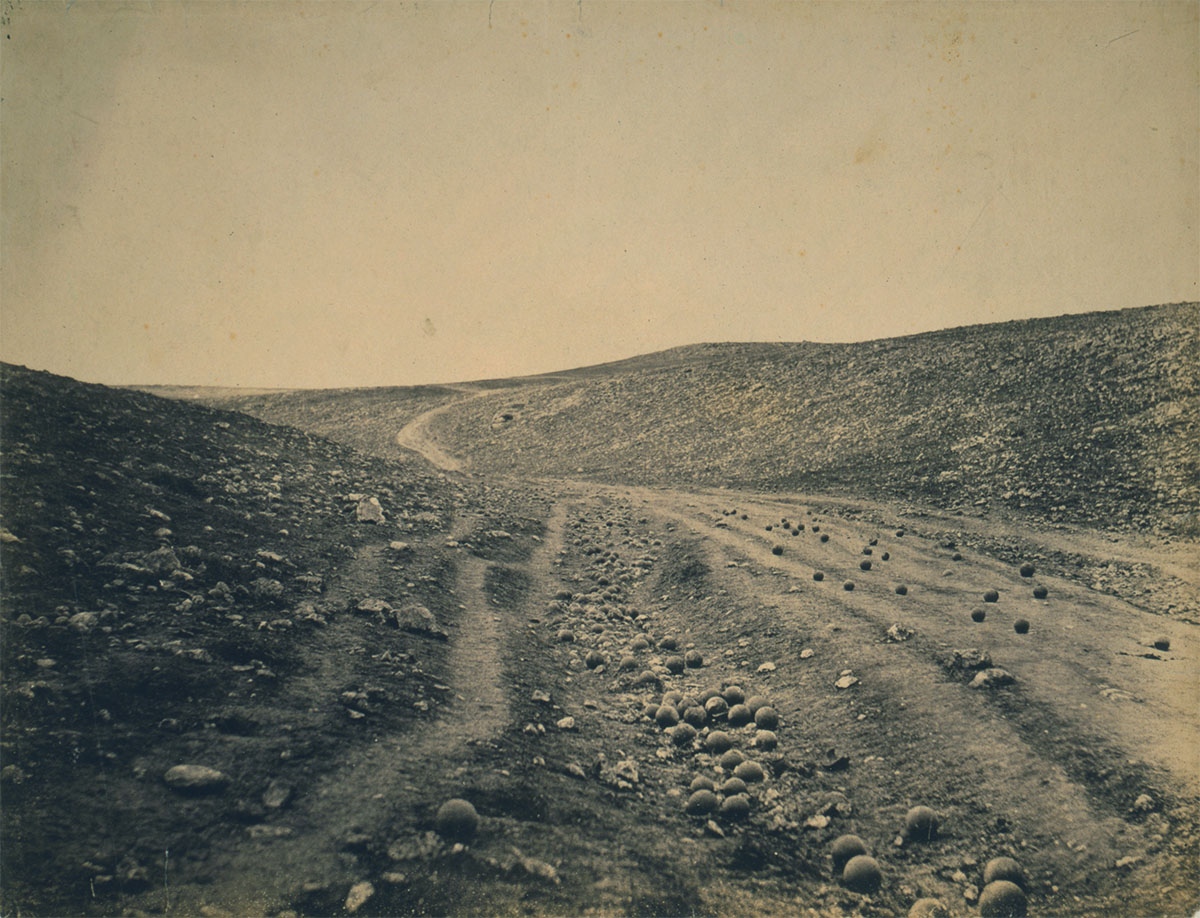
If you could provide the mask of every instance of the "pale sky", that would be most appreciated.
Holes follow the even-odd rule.
[[[0,358],[96,382],[285,386],[410,384],[504,376],[579,366],[699,341],[864,340],[971,323],[1200,299],[1200,31],[1198,3],[1015,3],[479,2],[6,2],[2,37]]]

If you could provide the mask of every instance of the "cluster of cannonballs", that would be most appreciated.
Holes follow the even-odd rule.
[[[1013,626],[1015,632],[1022,635],[1027,634],[1031,627],[1028,619],[1022,617],[1015,620]],[[984,603],[998,603],[1000,599],[1000,592],[994,589],[986,590],[982,596]],[[1036,569],[1032,563],[1026,562],[1019,567],[1019,574],[1024,578],[1031,578],[1034,574]],[[985,609],[978,608],[972,611],[971,616],[972,622],[981,623],[986,619],[987,614]],[[1046,587],[1039,585],[1033,589],[1033,597],[1040,600],[1047,599],[1048,591]]]
[[[978,903],[982,918],[1023,918],[1027,910],[1025,875],[1019,863],[1010,857],[996,857],[987,862],[983,872],[983,887]],[[847,834],[835,839],[830,850],[834,875],[846,889],[867,895],[877,892],[882,884],[882,870],[864,840],[857,835]],[[902,834],[906,841],[912,843],[932,841],[937,835],[940,822],[935,811],[926,806],[914,806],[907,813]],[[945,904],[935,898],[923,898],[914,903],[909,912],[909,918],[941,918],[950,914]]]
[[[720,690],[712,689],[696,694],[667,690],[657,702],[649,701],[644,710],[645,716],[667,732],[673,744],[682,748],[691,748],[719,757],[721,784],[706,776],[698,776],[690,784],[690,795],[684,804],[685,812],[695,816],[707,816],[714,813],[727,820],[736,821],[749,815],[751,804],[749,787],[765,780],[765,772],[762,766],[735,748],[737,730],[754,730],[752,744],[755,749],[769,752],[778,746],[776,732],[781,718],[763,694],[748,696],[738,685],[729,685]]]

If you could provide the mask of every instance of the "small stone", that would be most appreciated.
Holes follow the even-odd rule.
[[[800,652],[799,657],[801,659],[809,659],[815,655],[815,651],[810,648],[805,648]]]
[[[1016,681],[1014,675],[1001,668],[995,667],[980,671],[968,685],[972,688],[992,688],[1012,684]]]
[[[1148,794],[1143,793],[1137,797],[1131,810],[1135,813],[1149,813],[1156,809],[1157,805],[1152,797]]]
[[[289,803],[294,794],[294,787],[277,779],[271,781],[262,796],[263,805],[270,809],[281,809]]]
[[[860,680],[856,677],[851,675],[847,675],[839,678],[835,683],[835,687],[839,689],[847,689],[860,682]]]
[[[168,769],[164,776],[164,780],[171,789],[184,793],[210,793],[222,790],[228,783],[228,776],[217,770],[203,765],[181,764]]]
[[[385,522],[385,516],[381,505],[378,499],[374,497],[368,497],[359,501],[356,507],[356,520],[359,522],[368,522],[377,524],[381,524]]]
[[[943,901],[939,899],[927,897],[917,900],[910,908],[906,918],[950,918],[951,914],[948,908]]]
[[[566,731],[574,731],[576,728],[576,722],[574,717],[570,716],[565,716],[556,722],[556,725],[559,730]]]
[[[770,673],[776,671],[776,664],[773,662],[764,662],[757,668],[757,672],[761,674]]]
[[[352,886],[346,898],[344,907],[347,914],[353,914],[359,910],[375,893],[375,889],[372,883],[368,881],[363,881]]]

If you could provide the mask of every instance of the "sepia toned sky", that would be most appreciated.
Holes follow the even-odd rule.
[[[97,382],[285,386],[408,384],[514,375],[589,364],[703,340],[861,340],[971,323],[1200,299],[1198,3],[1066,3],[470,2],[4,2],[0,123],[0,358]]]

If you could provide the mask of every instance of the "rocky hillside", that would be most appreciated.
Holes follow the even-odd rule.
[[[1197,534],[1200,502],[1200,305],[1184,304],[959,328],[902,338],[855,344],[712,344],[689,348],[691,360],[660,367],[649,365],[568,380],[529,381],[518,389],[460,403],[434,420],[431,431],[452,453],[468,457],[475,468],[494,472],[657,484],[737,486],[913,499],[951,508],[1003,508],[1018,514],[1119,528],[1157,528]]]
[[[160,882],[165,867],[172,877],[203,876],[213,848],[264,829],[261,824],[326,767],[329,752],[368,743],[381,723],[399,729],[436,711],[446,643],[416,620],[380,628],[376,614],[358,615],[354,590],[381,589],[363,574],[363,559],[379,558],[383,569],[408,587],[385,594],[393,602],[419,602],[443,628],[452,627],[460,608],[446,596],[453,565],[441,548],[446,521],[465,497],[419,460],[389,463],[294,429],[274,427],[240,414],[72,381],[3,364],[0,376],[4,396],[0,629],[4,678],[2,761],[4,913],[78,914],[110,911],[114,896],[139,893]]]

